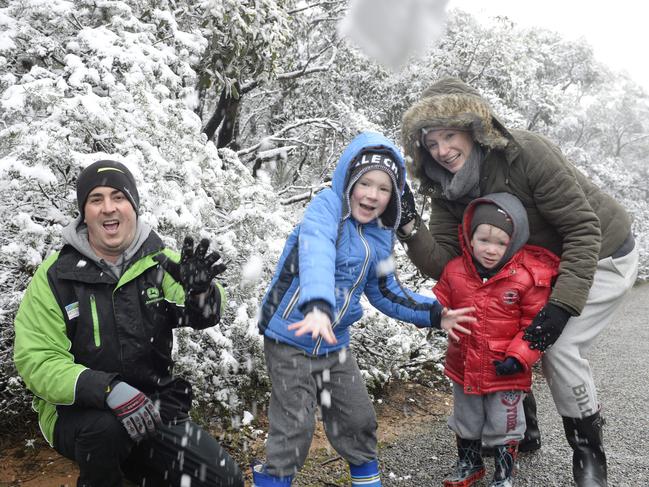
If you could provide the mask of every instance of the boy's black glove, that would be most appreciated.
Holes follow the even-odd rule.
[[[180,262],[176,263],[163,254],[159,254],[153,258],[179,283],[180,283],[187,294],[202,294],[208,290],[213,279],[226,270],[226,266],[222,263],[217,263],[220,259],[220,254],[216,251],[206,254],[210,244],[209,239],[202,239],[194,250],[194,240],[188,236],[184,238]]]
[[[571,316],[569,312],[559,306],[552,303],[547,303],[539,312],[535,317],[532,322],[525,330],[523,338],[530,342],[529,348],[538,350],[542,352],[554,344],[561,334],[567,322]]]
[[[506,357],[504,361],[494,360],[493,363],[495,367],[497,375],[510,375],[518,373],[523,371],[523,368],[519,361],[513,357]]]
[[[414,196],[407,182],[405,184],[403,193],[401,197],[401,216],[398,228],[400,228],[411,221],[416,218],[417,214]]]

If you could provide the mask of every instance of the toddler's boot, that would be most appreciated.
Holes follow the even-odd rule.
[[[452,473],[444,479],[443,483],[444,487],[469,487],[485,476],[485,467],[480,453],[481,447],[481,439],[471,440],[463,439],[458,436],[457,439],[458,459]]]
[[[505,445],[499,445],[495,447],[495,469],[493,479],[490,487],[513,487],[513,476],[517,451],[518,442],[511,442]]]

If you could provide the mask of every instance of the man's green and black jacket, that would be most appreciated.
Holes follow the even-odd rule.
[[[179,419],[186,416],[191,404],[191,388],[187,382],[172,376],[172,329],[181,325],[201,329],[218,324],[222,304],[226,301],[223,288],[215,283],[206,303],[198,303],[196,297],[185,298],[184,289],[152,257],[162,252],[177,262],[179,255],[165,248],[160,238],[152,231],[132,258],[119,279],[68,244],[52,255],[40,266],[27,289],[16,317],[14,359],[19,373],[35,396],[34,405],[43,434],[51,445],[57,416],[57,407],[72,406],[106,409],[105,398],[112,380],[122,380],[139,389],[160,404],[163,420]]]

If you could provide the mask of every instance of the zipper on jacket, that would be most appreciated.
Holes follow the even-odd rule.
[[[364,261],[359,276],[349,292],[348,292],[342,307],[337,317],[332,325],[332,331],[340,323],[350,304],[352,296],[359,285],[367,269],[368,263],[369,263],[370,251],[369,245],[363,235],[362,226],[358,225],[356,228],[359,234],[360,239],[364,246],[366,252]],[[322,337],[320,336],[317,341],[312,354],[317,355],[322,342]]]
[[[96,347],[100,347],[101,344],[100,337],[99,320],[97,310],[95,294],[90,294],[91,315],[92,317],[93,329],[94,343]]]
[[[282,316],[283,319],[287,319],[290,314],[298,301],[300,293],[300,289],[299,286],[289,301],[285,310]]]

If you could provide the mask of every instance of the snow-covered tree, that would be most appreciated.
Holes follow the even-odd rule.
[[[219,152],[202,132],[202,123],[187,100],[193,98],[196,75],[191,66],[202,55],[206,42],[200,35],[183,32],[174,27],[172,11],[155,9],[150,3],[63,1],[46,3],[28,0],[12,3],[0,12],[0,21],[6,27],[0,60],[3,65],[1,111],[5,125],[0,132],[0,182],[3,196],[0,207],[7,220],[0,233],[2,269],[3,380],[12,378],[10,346],[12,319],[29,278],[44,257],[60,246],[60,231],[76,214],[74,182],[79,169],[100,158],[118,159],[132,168],[141,197],[141,218],[156,227],[168,244],[176,249],[185,234],[209,238],[231,264],[222,279],[229,284],[229,309],[220,326],[205,332],[178,332],[177,349],[183,352],[178,369],[191,377],[201,399],[226,412],[241,407],[241,395],[246,388],[257,391],[255,374],[240,374],[245,364],[255,371],[262,371],[258,339],[254,326],[258,303],[284,235],[290,230],[293,218],[279,203],[271,187],[255,179],[230,151]],[[248,262],[258,263],[247,279],[240,273]],[[12,395],[15,388],[1,394]]]

